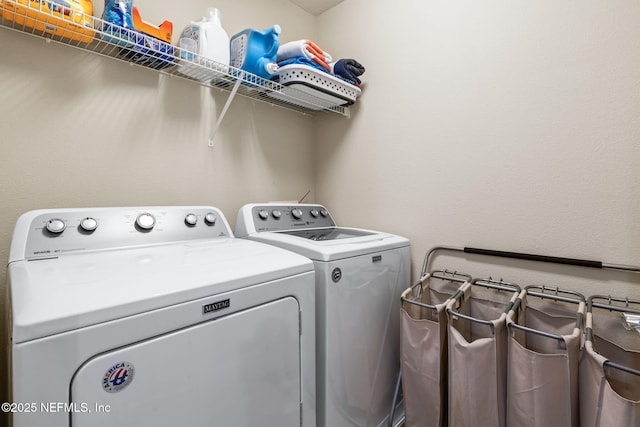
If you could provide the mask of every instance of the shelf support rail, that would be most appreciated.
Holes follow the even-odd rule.
[[[212,132],[208,140],[208,146],[213,148],[214,144],[214,139],[218,130],[227,111],[237,92],[239,87],[243,80],[244,76],[244,72],[240,72],[240,73],[236,81],[218,118],[215,127]]]

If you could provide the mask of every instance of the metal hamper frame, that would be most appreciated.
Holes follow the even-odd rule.
[[[625,272],[640,273],[640,266],[616,264],[599,261],[543,255],[469,247],[462,247],[441,245],[432,248],[427,253],[424,258],[422,269],[422,277],[425,276],[432,257],[437,251],[446,251],[471,254],[497,257],[532,261],[546,263],[566,265],[605,270],[605,269]],[[402,385],[402,372],[399,372],[394,399],[390,410],[389,423],[389,427],[393,427],[393,421],[394,415],[400,394],[400,390]],[[538,336],[549,338],[560,338],[559,335],[542,331],[538,331],[525,325],[512,326],[518,322],[512,322],[511,328],[515,330],[519,329],[524,333],[537,333]],[[529,292],[535,292],[531,288]],[[513,309],[519,308],[514,305]],[[545,292],[544,287],[541,291]]]

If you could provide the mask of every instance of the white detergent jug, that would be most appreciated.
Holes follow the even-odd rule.
[[[202,20],[192,23],[182,31],[178,44],[181,58],[187,61],[179,61],[178,71],[183,74],[204,81],[211,78],[211,69],[221,72],[226,72],[230,60],[229,37],[221,24],[219,9],[211,7],[207,9],[207,14]]]

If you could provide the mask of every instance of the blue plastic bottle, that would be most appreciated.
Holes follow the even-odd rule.
[[[247,29],[232,36],[230,40],[230,65],[267,79],[270,79],[277,69],[276,58],[278,49],[280,44],[279,37],[281,30],[280,25],[275,25],[262,31],[251,29]]]

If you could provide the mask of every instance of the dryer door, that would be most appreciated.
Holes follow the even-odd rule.
[[[78,370],[71,384],[71,401],[76,409],[70,414],[73,427],[124,426],[136,427],[153,426],[181,427],[238,426],[300,426],[300,406],[301,396],[299,306],[294,298],[288,297],[118,349],[91,359]]]

